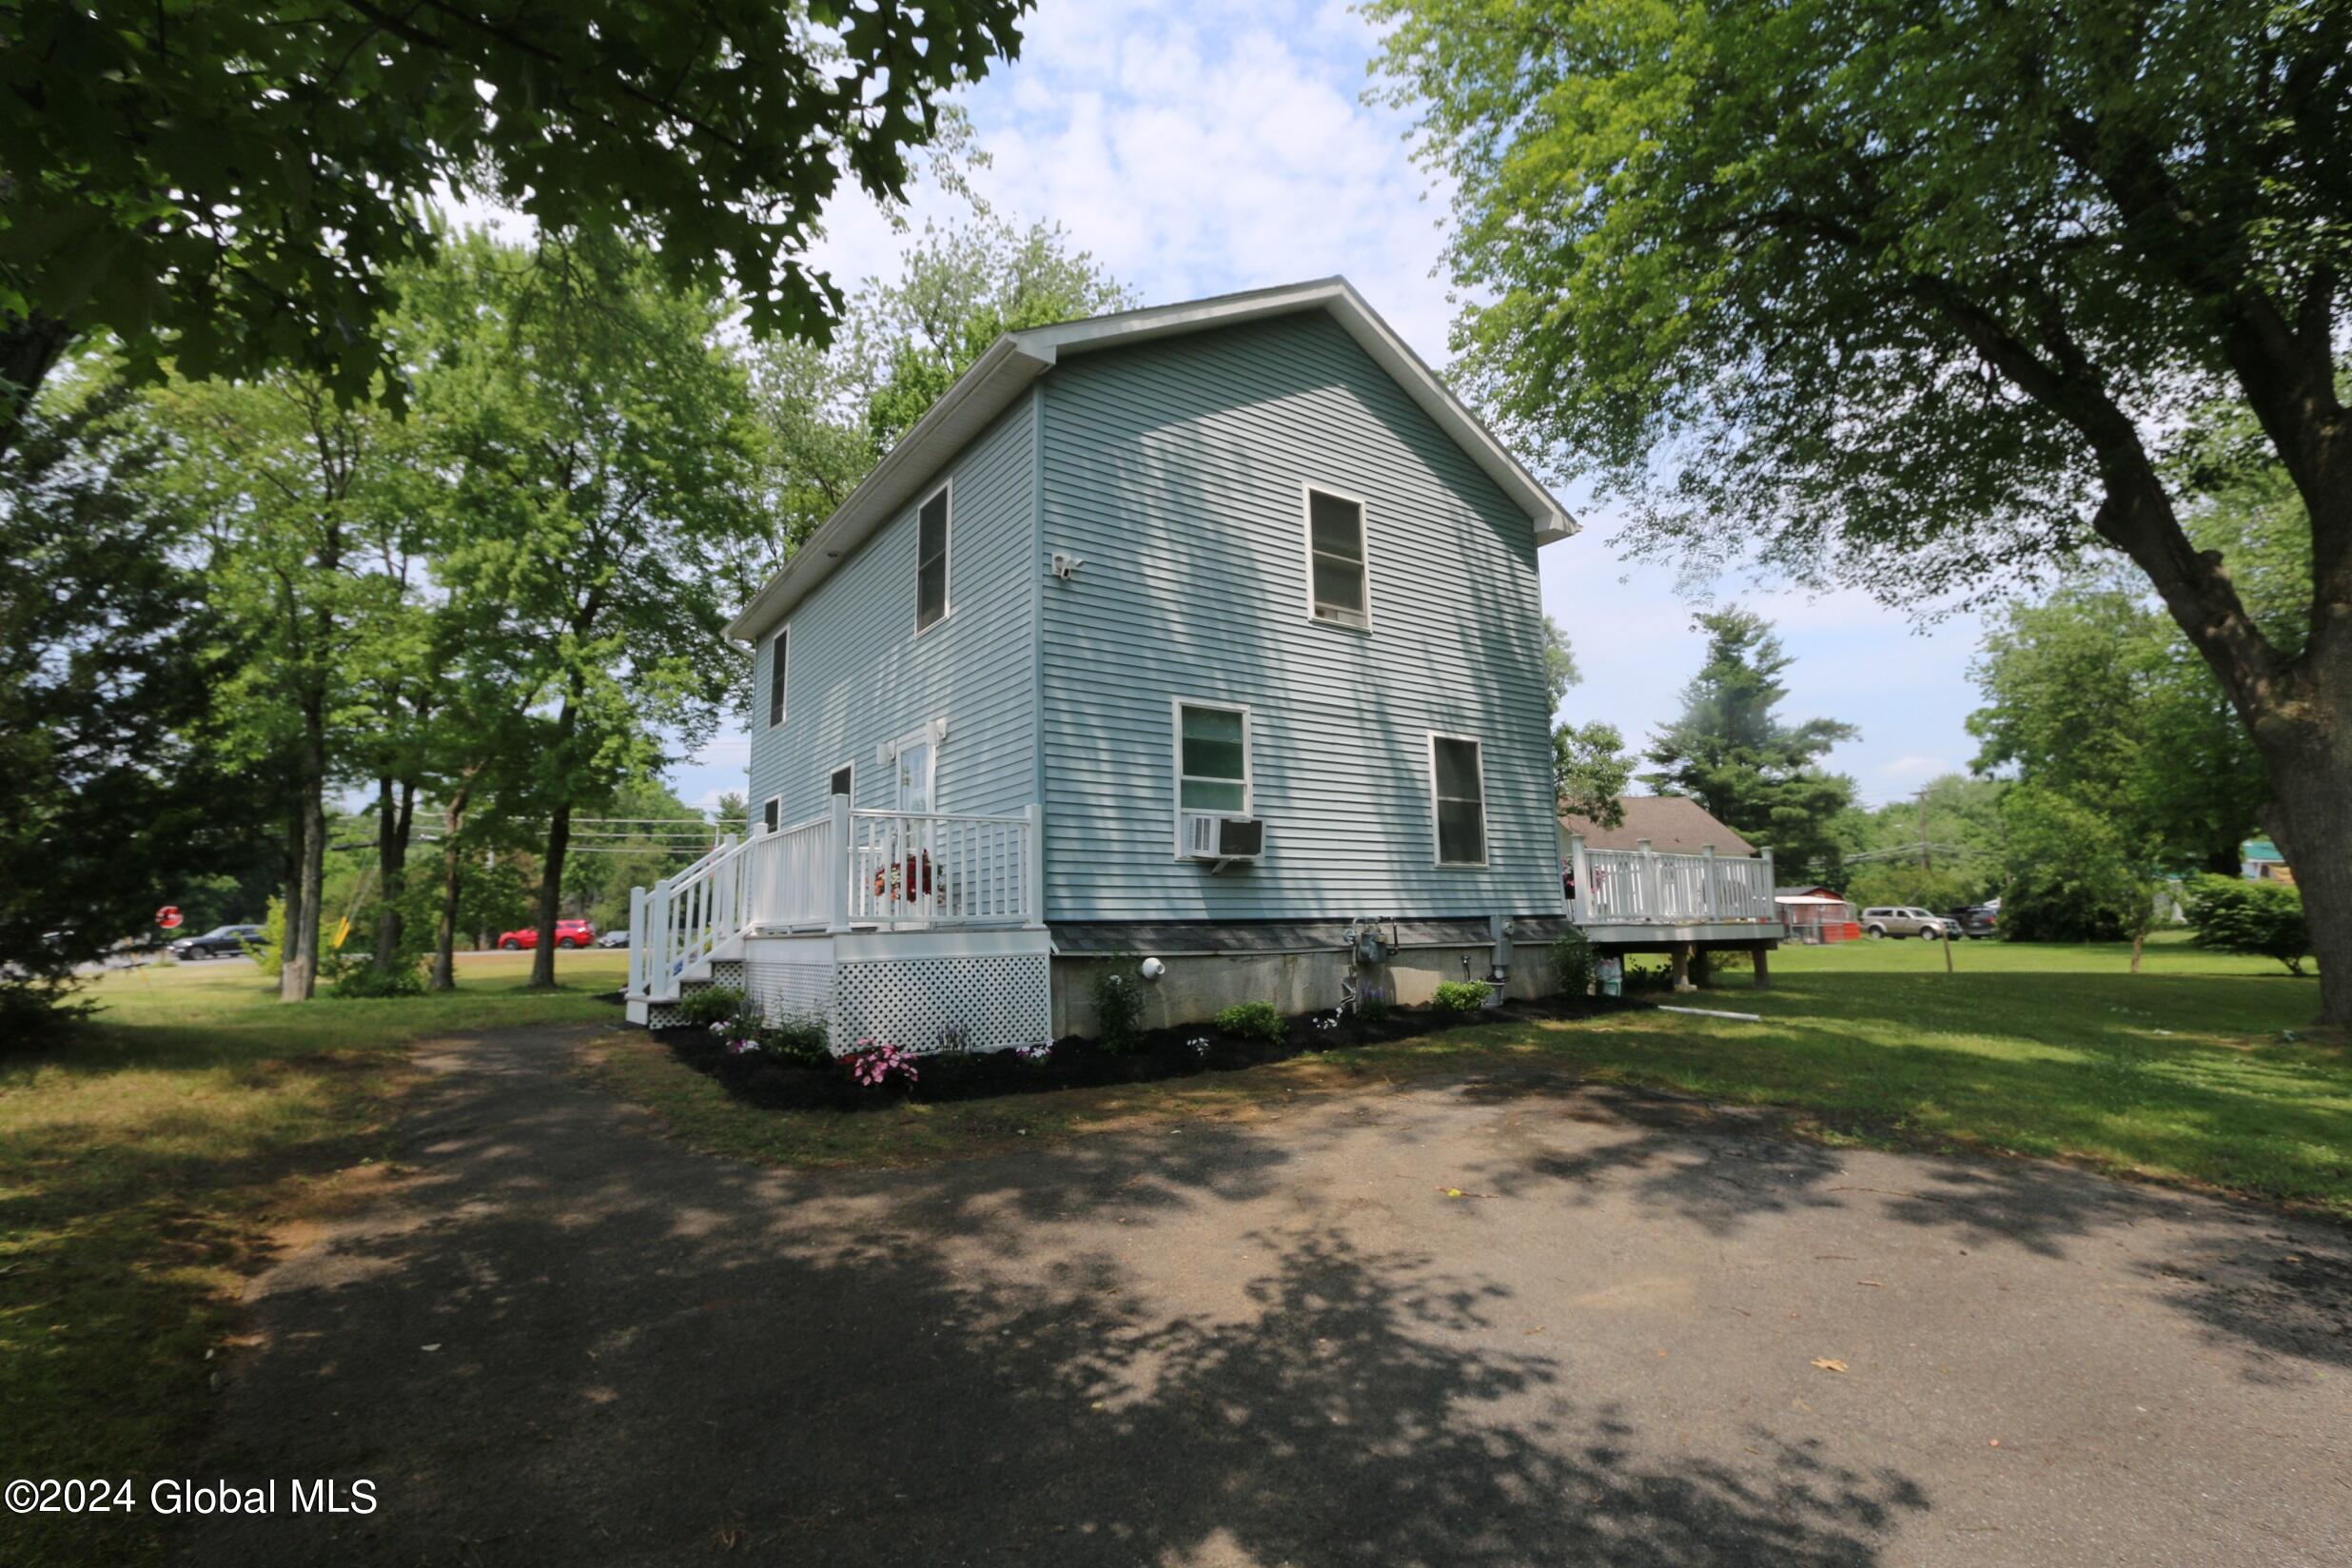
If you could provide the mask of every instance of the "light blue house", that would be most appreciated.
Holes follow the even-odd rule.
[[[1539,983],[1530,961],[1566,918],[1553,794],[1537,556],[1577,525],[1341,279],[1013,332],[996,342],[740,614],[730,631],[757,649],[749,786],[755,832],[641,896],[633,920],[632,1015],[657,1020],[685,985],[736,977],[773,1009],[825,1013],[839,1049],[872,1036],[915,1049],[999,1047],[1088,1029],[1091,982],[1109,954],[1144,977],[1155,1020],[1176,1023],[1248,998],[1301,1011],[1373,989],[1408,1002],[1464,973],[1519,989]]]

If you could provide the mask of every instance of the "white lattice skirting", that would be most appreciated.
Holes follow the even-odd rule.
[[[916,1054],[951,1049],[995,1050],[1051,1039],[1049,960],[1043,952],[957,957],[935,957],[842,962],[835,972],[833,1038],[835,1050],[853,1050],[860,1038],[887,1041]]]
[[[830,1020],[834,993],[833,968],[831,962],[805,962],[755,959],[745,962],[744,990],[770,1021],[813,1017]]]

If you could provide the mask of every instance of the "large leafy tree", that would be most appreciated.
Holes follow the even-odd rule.
[[[1683,713],[1655,735],[1646,755],[1654,770],[1642,776],[1655,790],[1695,797],[1714,815],[1754,843],[1772,846],[1788,867],[1813,866],[1816,876],[1833,874],[1835,818],[1853,801],[1852,780],[1822,769],[1819,761],[1834,745],[1858,734],[1852,725],[1827,718],[1785,723],[1777,712],[1787,689],[1780,677],[1793,661],[1767,622],[1753,613],[1735,608],[1700,614],[1693,618],[1710,637],[1702,668],[1685,689]]]
[[[237,0],[8,0],[0,17],[0,450],[58,354],[78,338],[104,331],[123,343],[132,369],[154,371],[168,355],[188,377],[287,367],[314,374],[345,402],[402,384],[375,324],[394,301],[393,272],[434,252],[430,208],[445,190],[527,211],[547,232],[625,236],[650,244],[673,287],[735,293],[755,334],[820,335],[842,303],[838,289],[802,260],[823,205],[849,180],[880,199],[902,194],[910,154],[939,131],[938,96],[1017,51],[1018,0],[296,0],[264,8]]]
[[[164,459],[154,442],[120,421],[121,389],[102,387],[92,398],[31,421],[25,442],[0,463],[0,1035],[38,1025],[60,1000],[75,969],[147,924],[161,903],[202,904],[199,889],[251,861],[271,797],[222,765],[206,743],[226,634],[189,557],[191,519],[153,479]]]
[[[545,699],[533,714],[524,790],[544,820],[535,985],[554,985],[555,937],[575,814],[661,765],[669,746],[695,749],[748,678],[744,652],[723,639],[727,608],[745,593],[750,559],[769,527],[760,500],[760,438],[748,375],[718,341],[725,313],[713,298],[673,289],[654,259],[619,244],[552,245],[529,253],[475,236],[455,246],[430,284],[464,304],[436,316],[467,322],[418,373],[421,396],[454,454],[456,484],[434,570],[450,592],[494,603]]]
[[[1376,0],[1398,95],[1424,105],[1428,152],[1458,185],[1455,271],[1486,304],[1464,318],[1465,379],[1497,417],[1623,503],[1649,547],[1718,556],[1749,550],[1800,572],[1865,584],[1896,602],[2000,583],[2101,540],[2132,562],[2220,682],[2270,774],[2264,821],[2295,862],[2308,903],[2327,1021],[2352,1025],[2352,425],[2340,371],[2352,265],[2352,8],[2341,0],[1923,5],[1893,0],[1722,0],[1699,7],[1638,0]],[[2165,458],[2196,405],[2218,397],[2240,405],[2303,503],[2313,568],[2305,643],[2283,635],[2249,600],[2226,554],[2197,547]]]

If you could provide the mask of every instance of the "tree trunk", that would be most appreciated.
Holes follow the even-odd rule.
[[[470,781],[461,785],[444,810],[442,873],[440,910],[436,931],[435,949],[427,987],[435,991],[454,990],[454,944],[462,873],[462,853],[459,840],[470,794]]]
[[[29,318],[0,317],[0,456],[5,456],[15,444],[25,418],[47,376],[76,336],[64,323],[37,313]]]
[[[296,883],[300,899],[290,895],[281,982],[281,1000],[304,1001],[314,997],[320,958],[321,909],[326,830],[323,803],[324,771],[323,721],[313,710],[302,749],[299,813],[302,825],[302,845]],[[294,906],[299,902],[301,920],[294,919]]]
[[[2352,688],[2340,684],[2313,704],[2324,710],[2301,745],[2264,748],[2273,786],[2273,798],[2262,814],[2262,824],[2285,857],[2302,893],[2312,954],[2318,963],[2322,1025],[2352,1029]]]
[[[2134,930],[2132,941],[2132,951],[2129,972],[2135,975],[2142,973],[2143,953],[2146,933],[2145,930]]]
[[[376,922],[371,967],[384,974],[399,969],[405,930],[401,901],[405,892],[405,861],[411,836],[415,797],[415,782],[379,778],[379,814],[378,845],[381,901]]]
[[[303,874],[304,819],[299,806],[288,814],[281,880],[282,891],[278,958],[281,970],[280,980],[282,988],[285,962],[291,951],[293,932],[299,929],[304,910]]]
[[[570,833],[572,806],[567,802],[559,805],[553,813],[543,861],[538,927],[538,940],[529,985],[534,989],[553,989],[556,985],[555,961],[555,928],[559,917],[561,882]]]

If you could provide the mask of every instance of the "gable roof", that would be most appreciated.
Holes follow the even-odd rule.
[[[1538,545],[1569,538],[1579,525],[1364,302],[1343,276],[1315,281],[1111,314],[1009,333],[999,337],[877,464],[871,474],[749,602],[727,628],[727,636],[750,642],[762,635],[915,497],[942,467],[1060,358],[1275,317],[1319,310],[1330,315],[1472,461],[1534,521]]]
[[[1620,826],[1604,830],[1579,815],[1563,815],[1560,820],[1564,830],[1584,835],[1588,849],[1634,851],[1644,838],[1659,853],[1692,853],[1710,844],[1721,855],[1752,856],[1756,852],[1745,839],[1709,813],[1695,799],[1678,796],[1625,796],[1617,798],[1624,814]]]

